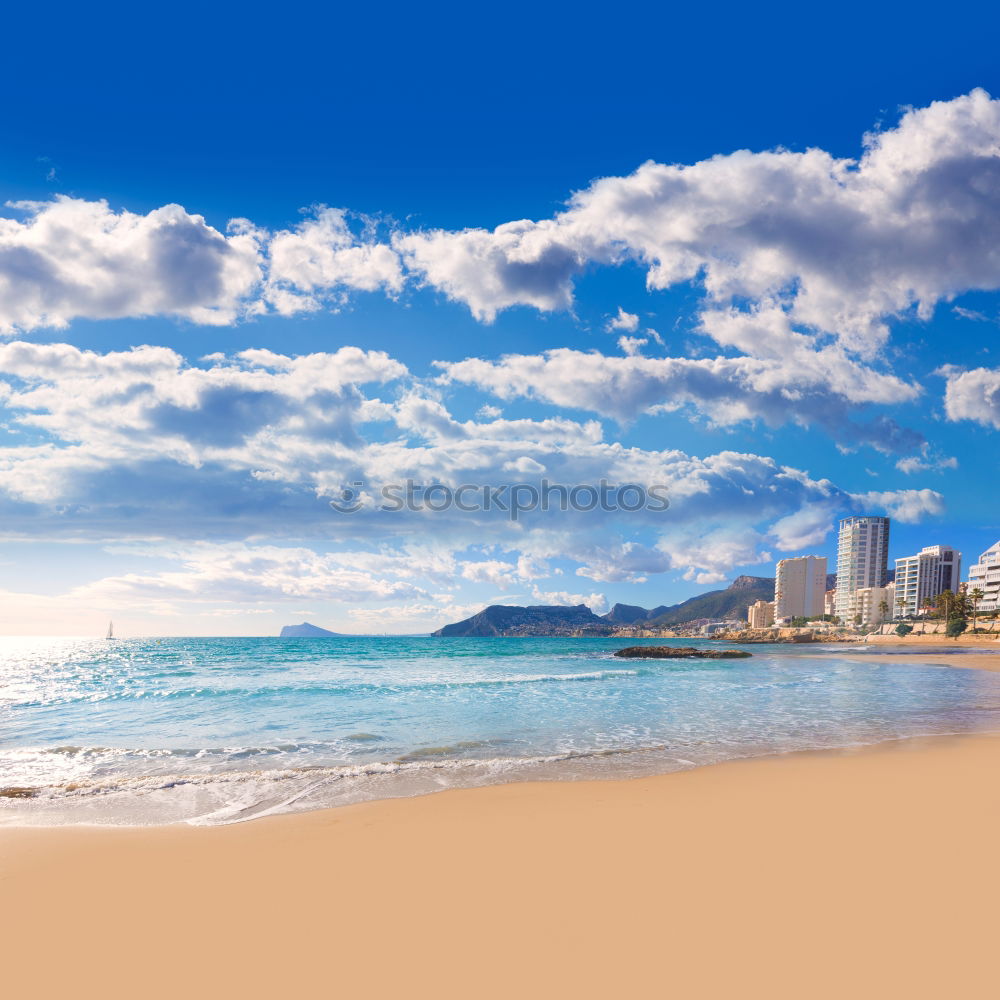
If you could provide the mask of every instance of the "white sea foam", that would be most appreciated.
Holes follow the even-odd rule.
[[[659,773],[725,760],[768,753],[868,743],[905,736],[993,727],[1000,701],[1000,677],[980,672],[935,670],[831,659],[821,665],[793,650],[759,650],[747,661],[621,664],[610,655],[619,644],[603,640],[451,640],[359,639],[297,646],[263,640],[172,640],[154,644],[67,643],[45,656],[30,650],[0,662],[0,674],[14,698],[4,707],[5,745],[0,751],[0,823],[44,825],[75,823],[143,825],[177,822],[217,824],[363,801],[526,779],[600,778]]]

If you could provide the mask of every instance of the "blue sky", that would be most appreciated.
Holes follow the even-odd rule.
[[[994,40],[1000,15],[985,5],[954,5],[932,20],[903,5],[848,5],[819,15],[791,5],[697,11],[620,4],[613,13],[517,4],[480,12],[459,4],[348,11],[307,6],[63,9],[6,14],[0,149],[0,597],[0,631],[91,633],[109,616],[134,634],[266,634],[303,617],[343,631],[424,631],[491,602],[671,603],[745,572],[771,575],[775,558],[812,551],[832,556],[836,516],[888,512],[894,520],[891,557],[943,542],[974,558],[999,538],[997,446],[1000,423],[1000,116]],[[331,512],[328,501],[350,482],[502,483],[544,477],[572,484],[608,480],[665,483],[673,505],[662,515],[504,517]]]

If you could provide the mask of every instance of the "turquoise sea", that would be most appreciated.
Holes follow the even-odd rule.
[[[180,821],[215,824],[365,800],[516,780],[596,778],[667,772],[729,759],[805,749],[857,746],[905,737],[1000,728],[1000,673],[890,664],[868,650],[862,663],[837,657],[838,647],[753,646],[751,660],[629,661],[611,656],[623,640],[584,639],[356,638],[325,639],[215,638],[121,640],[3,639],[0,647],[0,824],[150,824]]]

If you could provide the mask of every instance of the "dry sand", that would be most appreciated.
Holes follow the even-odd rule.
[[[941,633],[918,633],[914,632],[904,637],[893,635],[870,634],[859,640],[872,645],[888,645],[904,649],[930,645],[939,647],[960,648],[964,647],[997,648],[997,655],[1000,655],[1000,637],[997,633],[963,634],[952,639]]]
[[[11,998],[303,998],[322,997],[481,998],[674,997],[863,998],[996,996],[996,941],[1000,910],[1000,736],[904,742],[858,752],[786,755],[631,781],[518,784],[368,804],[219,828],[0,830],[0,937],[5,955],[3,989]]]

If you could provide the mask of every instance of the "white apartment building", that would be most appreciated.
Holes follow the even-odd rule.
[[[824,599],[824,614],[832,616],[836,614],[836,589],[835,588],[826,591]]]
[[[775,618],[775,603],[761,600],[757,600],[756,602],[748,607],[748,621],[749,627],[753,629],[766,628],[774,624]]]
[[[836,613],[844,623],[852,621],[857,611],[852,612],[855,602],[854,592],[859,589],[875,587],[884,588],[887,581],[887,562],[890,522],[889,517],[873,516],[853,516],[840,520],[838,543],[836,601]]]
[[[720,631],[728,631],[739,627],[738,622],[728,621],[719,621],[717,622],[712,622],[702,625],[700,630],[702,635],[708,636]]]
[[[985,595],[978,605],[978,611],[989,611],[1000,610],[1000,541],[999,541],[981,555],[979,561],[971,566],[969,571],[968,592],[978,588]]]
[[[925,547],[916,555],[895,560],[896,601],[906,601],[895,608],[896,614],[913,615],[923,613],[925,601],[936,597],[945,590],[957,592],[961,575],[961,553],[947,546],[936,545]]]
[[[858,588],[853,592],[852,601],[843,622],[848,625],[857,624],[864,626],[875,626],[894,617],[899,612],[894,603],[896,599],[895,584],[890,583],[883,587],[870,587]]]
[[[826,587],[827,565],[826,557],[816,556],[805,556],[778,561],[776,571],[774,614],[776,621],[799,616],[806,618],[825,614],[824,602]]]

